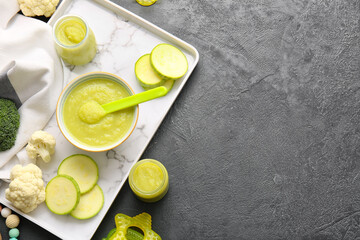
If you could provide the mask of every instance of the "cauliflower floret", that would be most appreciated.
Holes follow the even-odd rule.
[[[13,167],[10,174],[11,182],[8,187],[5,191],[5,195],[6,199],[10,201],[17,208],[26,213],[33,211],[37,206],[45,200],[45,191],[44,182],[42,178],[42,172],[40,168],[33,164],[29,164],[24,167],[18,164]]]
[[[11,169],[10,178],[12,181],[21,176],[25,174],[25,173],[29,173],[33,175],[37,178],[42,178],[42,173],[41,169],[34,164],[29,164],[25,166],[27,167],[23,167],[19,164],[17,164]]]
[[[20,6],[20,8],[25,16],[40,16],[44,15],[46,17],[50,17],[54,12],[59,2],[59,0],[18,0],[18,2]]]
[[[52,135],[44,131],[39,130],[33,133],[26,147],[26,149],[28,156],[32,159],[41,159],[45,162],[50,162],[51,158],[50,154],[51,156],[55,151],[56,140],[55,139]]]

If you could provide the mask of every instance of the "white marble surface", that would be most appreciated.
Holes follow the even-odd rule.
[[[87,154],[95,160],[99,166],[99,179],[98,183],[103,190],[105,197],[104,206],[98,215],[88,220],[78,220],[68,216],[61,216],[51,213],[43,202],[35,211],[27,214],[18,213],[63,239],[90,239],[96,230],[124,183],[133,164],[140,159],[143,152],[184,85],[191,72],[197,63],[197,56],[183,49],[189,63],[189,72],[181,79],[177,80],[171,92],[166,96],[140,105],[139,119],[136,128],[130,137],[120,146],[107,152],[97,153],[85,152],[71,145],[62,135],[57,125],[55,115],[51,120],[45,130],[53,134],[57,139],[56,152],[51,163],[47,164],[38,161],[39,166],[43,171],[43,177],[46,183],[56,175],[57,167],[63,159],[72,154],[81,153]],[[56,10],[62,13],[55,13],[53,18],[57,18],[64,13],[62,8],[66,8],[65,14],[76,14],[82,16],[89,24],[96,36],[98,47],[98,52],[92,62],[84,66],[70,66],[64,65],[64,79],[66,83],[81,74],[93,71],[105,71],[118,75],[127,81],[136,93],[143,91],[136,79],[134,73],[134,65],[137,59],[144,54],[149,53],[157,44],[170,41],[175,46],[177,40],[170,37],[164,39],[127,19],[104,6],[100,3],[84,0],[65,0],[62,6]],[[11,207],[10,203],[4,198],[4,191],[8,184],[3,183],[1,187],[0,202]],[[16,158],[9,164],[16,164]],[[66,7],[64,3],[70,3]],[[118,8],[117,13],[122,12]]]

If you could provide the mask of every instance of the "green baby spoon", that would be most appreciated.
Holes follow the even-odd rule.
[[[90,101],[81,106],[78,113],[79,118],[83,121],[87,123],[92,124],[96,123],[102,119],[106,114],[121,110],[127,108],[137,105],[141,103],[155,99],[164,96],[168,93],[169,89],[165,86],[161,86],[127,97],[108,103],[101,105],[95,101]]]

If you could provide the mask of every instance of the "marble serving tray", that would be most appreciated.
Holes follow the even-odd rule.
[[[126,180],[132,166],[138,161],[164,118],[198,62],[199,54],[195,48],[183,41],[125,9],[107,0],[63,0],[56,11],[48,22],[51,27],[59,17],[69,14],[81,15],[88,23],[95,34],[98,46],[98,52],[92,62],[84,66],[70,66],[63,63],[64,75],[64,85],[79,75],[94,71],[103,71],[116,74],[128,82],[136,93],[143,91],[136,79],[134,73],[134,64],[139,57],[150,52],[157,44],[166,42],[176,46],[184,52],[189,64],[189,69],[185,76],[175,82],[173,89],[164,97],[141,104],[138,122],[136,128],[130,137],[120,146],[110,151],[99,153],[86,152],[71,145],[62,135],[57,125],[55,117],[53,117],[45,129],[56,137],[57,143],[56,150],[51,163],[46,164],[38,161],[38,165],[43,171],[43,178],[46,183],[56,175],[57,168],[63,159],[73,154],[80,153],[87,154],[95,160],[99,167],[99,186],[103,189],[105,200],[102,210],[93,218],[86,220],[77,220],[70,216],[62,216],[51,213],[43,202],[35,211],[28,214],[17,212],[62,239],[88,240],[92,237]],[[3,184],[0,190],[0,201],[11,208],[11,204],[4,197],[4,191],[7,186]]]

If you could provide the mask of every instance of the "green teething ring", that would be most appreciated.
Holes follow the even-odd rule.
[[[135,227],[140,229],[143,231],[144,235],[142,239],[147,240],[161,240],[161,237],[155,232],[151,229],[151,216],[147,213],[143,213],[138,215],[134,217],[130,217],[124,214],[117,214],[115,217],[116,231],[110,236],[109,240],[127,240],[128,229],[130,229],[130,233],[132,231],[131,227]],[[135,235],[131,237],[138,237]]]

